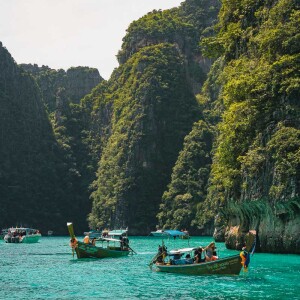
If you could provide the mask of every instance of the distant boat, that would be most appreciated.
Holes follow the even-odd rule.
[[[189,237],[188,233],[187,231],[171,230],[155,230],[157,231],[152,231],[151,234],[152,235],[156,237],[173,237],[175,239],[177,237],[184,239],[188,239]]]
[[[85,243],[77,240],[75,236],[73,227],[73,223],[67,223],[68,230],[71,238],[70,243],[74,257],[74,251],[76,254],[78,259],[85,258],[98,258],[119,257],[126,256],[135,252],[129,245],[129,241],[127,235],[127,230],[118,230],[108,231],[106,235],[99,238],[94,238]],[[120,238],[113,238],[117,236]]]
[[[166,237],[170,235],[164,230],[157,229],[159,230],[154,231],[153,230],[150,234],[156,237]]]
[[[41,233],[36,229],[21,227],[16,227],[14,228],[9,228],[7,233],[4,237],[4,241],[7,243],[37,243],[41,237]]]
[[[53,231],[52,230],[48,230],[47,234],[49,235],[47,236],[52,236],[53,235]]]
[[[85,237],[87,235],[89,235],[90,238],[98,238],[102,236],[102,230],[91,230],[87,232],[84,232]]]

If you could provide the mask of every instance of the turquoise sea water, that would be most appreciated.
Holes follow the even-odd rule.
[[[171,274],[150,271],[147,265],[156,252],[158,246],[161,242],[160,238],[150,237],[130,237],[130,245],[139,254],[116,259],[73,259],[69,245],[69,237],[42,237],[38,244],[7,244],[0,240],[0,299],[208,299],[300,299],[300,255],[280,255],[255,253],[251,260],[249,271],[238,276],[191,276]],[[209,237],[191,237],[190,246],[206,245],[213,239]],[[239,252],[226,249],[224,243],[217,243],[219,257],[229,256]],[[188,246],[188,242],[184,240],[167,241],[168,249],[184,247]]]

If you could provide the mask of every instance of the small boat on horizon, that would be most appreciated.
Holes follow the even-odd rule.
[[[174,239],[178,237],[182,239],[189,239],[189,233],[187,231],[171,230],[167,230],[159,229],[155,231],[153,231],[150,233],[152,236],[159,237],[164,237],[162,238],[169,237],[173,237]]]
[[[18,227],[12,228],[14,227],[10,228],[9,228],[5,236],[4,237],[4,241],[7,243],[37,243],[41,237],[41,233],[36,229],[22,227]]]
[[[70,245],[72,249],[73,257],[75,252],[78,259],[85,258],[103,258],[128,256],[130,254],[136,253],[129,245],[129,240],[127,234],[129,230],[117,230],[107,231],[107,234],[103,234],[101,237],[97,238],[93,237],[91,240],[89,234],[84,238],[84,242],[78,241],[74,234],[73,223],[67,223],[68,230],[71,238],[70,241]]]
[[[53,231],[52,230],[48,230],[47,234],[49,235],[47,236],[52,236],[53,235]]]

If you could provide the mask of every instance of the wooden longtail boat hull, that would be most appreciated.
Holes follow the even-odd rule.
[[[166,265],[156,264],[157,271],[172,273],[191,275],[239,275],[242,267],[241,261],[241,257],[238,255],[236,255],[214,261],[205,263],[194,264],[180,265]]]
[[[76,251],[77,258],[104,258],[113,257],[111,258],[118,257],[127,256],[130,252],[126,250],[121,250],[121,248],[119,247],[112,247],[106,248],[95,246],[78,241],[77,247],[75,249],[75,253]]]
[[[131,251],[127,250],[121,249],[121,247],[110,246],[104,247],[95,246],[91,244],[87,244],[79,241],[77,241],[77,244],[75,248],[75,251],[78,259],[85,258],[110,258],[108,257],[115,258],[119,257],[128,256],[130,252]],[[71,238],[75,238],[73,223],[67,223],[68,230]]]

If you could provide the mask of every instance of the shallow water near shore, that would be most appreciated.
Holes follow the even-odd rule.
[[[156,253],[158,245],[161,244],[161,239],[153,237],[130,237],[130,246],[139,254],[115,259],[111,258],[99,260],[95,259],[86,259],[80,260],[72,257],[71,250],[69,246],[69,237],[42,237],[37,244],[8,244],[0,240],[0,299],[207,299],[300,299],[300,259],[300,255],[266,254],[255,253],[251,258],[249,272],[245,273],[242,270],[240,276],[191,276],[154,272],[149,269],[148,264],[151,259]],[[189,242],[190,247],[207,245],[213,239],[209,237],[192,237]],[[188,240],[166,240],[167,249],[188,247]],[[223,258],[240,252],[226,249],[224,243],[217,243],[218,255]]]

